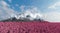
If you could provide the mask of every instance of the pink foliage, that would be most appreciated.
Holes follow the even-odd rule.
[[[32,22],[0,22],[0,33],[60,33],[60,23],[54,23],[42,22],[32,21],[34,22],[30,21]]]

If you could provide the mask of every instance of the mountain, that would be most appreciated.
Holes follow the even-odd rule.
[[[15,17],[11,18],[4,20],[0,20],[4,22],[9,21],[18,21],[16,22],[21,21],[27,21],[25,22],[30,21],[43,21],[41,19],[37,19],[31,20],[28,18],[22,18],[18,19]]]
[[[11,14],[10,18],[2,20],[0,21],[39,21],[43,20],[42,17],[43,16],[39,13],[34,13],[30,11],[28,11],[15,15]]]
[[[3,20],[0,21],[42,21],[44,19],[42,19],[38,18],[40,19],[36,18],[33,18],[29,15],[27,15],[23,17],[20,15],[17,17],[18,16],[13,17]]]

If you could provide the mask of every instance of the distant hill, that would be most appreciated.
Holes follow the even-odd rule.
[[[21,21],[44,21],[40,19],[37,19],[31,20],[27,18],[23,18],[17,19],[14,17],[12,18],[11,18],[4,20],[0,20],[4,22],[11,21],[18,21],[16,22]]]
[[[20,14],[16,15],[11,14],[10,18],[8,18],[0,21],[43,21],[42,17],[44,17],[39,13],[33,13],[29,11],[30,12],[27,11]]]

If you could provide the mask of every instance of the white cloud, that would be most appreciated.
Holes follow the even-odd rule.
[[[20,16],[21,18],[22,16],[25,17],[28,15],[30,15],[32,17],[29,19],[33,20],[31,19],[38,18],[36,17],[43,19],[41,18],[42,16],[39,11],[41,11],[36,8],[38,7],[27,6],[23,6],[25,5],[20,6],[20,8],[22,12],[21,11],[22,15],[18,15],[18,16],[15,14],[19,14],[21,13],[17,13],[15,10],[11,9],[9,4],[4,1],[0,1],[0,20],[4,19],[8,19],[10,17],[16,17],[18,20]],[[25,7],[27,7],[29,8],[25,10]]]
[[[54,4],[49,6],[48,8],[48,12],[44,14],[45,18],[44,19],[48,21],[55,22],[60,22],[60,8],[59,10],[60,6],[60,2],[58,2],[54,3]]]
[[[49,13],[45,13],[44,16],[45,16],[44,20],[52,22],[60,22],[60,13],[58,12],[47,12]]]
[[[0,3],[0,20],[9,18],[9,16],[10,18],[12,14],[18,14],[14,11],[16,10],[11,9],[9,3],[8,5],[5,1],[1,0]]]
[[[17,16],[16,14],[20,14],[21,13],[17,13],[15,10],[11,9],[9,4],[2,0],[0,2],[0,20],[7,19],[11,17],[16,17],[18,19],[20,17],[24,16],[25,18],[27,15],[27,14],[31,16],[31,18],[36,18],[38,14],[38,16],[39,18],[42,17],[42,16],[39,11],[41,10],[39,10],[35,7],[27,6],[23,6],[25,5],[20,6],[20,8],[22,12],[21,11],[22,15],[23,16],[20,15]],[[27,7],[29,8],[25,10],[25,7]],[[30,7],[31,7],[31,8],[30,9]],[[38,13],[38,12],[39,12],[40,13]]]
[[[23,11],[21,12],[22,14],[18,17],[21,18],[19,17],[23,18],[28,18],[26,17],[27,15],[31,16],[27,19],[33,20],[36,19],[42,19],[43,17],[43,16],[38,8],[36,7],[26,6],[22,5],[21,7],[20,5],[20,9]],[[27,9],[25,8],[27,7]]]
[[[11,0],[7,0],[11,3],[13,1]]]
[[[25,6],[23,5],[21,5],[20,8],[23,13]]]
[[[60,2],[56,2],[56,3],[48,7],[48,8],[57,9],[55,8],[60,7]]]
[[[8,4],[4,1],[0,1],[2,4],[2,5],[7,6]]]

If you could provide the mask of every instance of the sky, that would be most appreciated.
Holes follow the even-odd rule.
[[[17,15],[19,13],[24,12],[28,10],[30,11],[33,10],[34,13],[35,11],[41,13],[43,15],[43,19],[47,21],[56,21],[54,22],[58,21],[59,23],[60,19],[60,0],[0,0],[0,20],[1,20],[8,17],[9,18],[8,16],[15,15]],[[31,10],[29,10],[29,9],[30,9]]]

